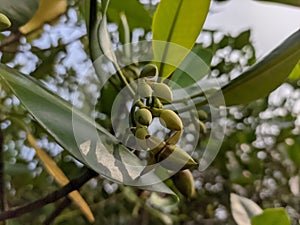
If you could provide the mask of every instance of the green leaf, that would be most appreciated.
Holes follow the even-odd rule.
[[[90,14],[91,0],[82,0],[80,1],[79,2],[79,10],[81,18],[85,21],[86,26],[87,30],[87,33],[90,34]],[[94,7],[93,5],[94,9],[95,11],[96,9],[95,5]]]
[[[258,215],[253,217],[251,221],[251,225],[290,225],[290,221],[286,211],[284,208],[271,208],[269,209],[265,209],[262,214]]]
[[[256,215],[262,213],[262,209],[254,202],[251,200],[241,196],[231,193],[230,197],[232,214],[235,221],[238,225],[251,225],[251,218]]]
[[[108,178],[117,182],[121,182],[138,186],[145,189],[172,194],[174,193],[165,185],[160,180],[157,176],[152,173],[141,177],[139,175],[143,168],[141,161],[130,151],[125,147],[112,135],[94,121],[68,103],[44,88],[41,84],[31,77],[24,75],[0,63],[0,79],[2,79],[19,99],[24,106],[36,120],[59,144],[80,161],[97,172]]]
[[[237,36],[235,40],[233,48],[234,47],[236,49],[242,49],[245,45],[245,44],[249,43],[250,37],[250,30],[245,30],[247,31],[244,31]]]
[[[136,0],[111,0],[108,9],[107,13],[109,21],[111,21],[121,25],[120,14],[123,13],[126,15],[130,30],[132,31],[135,28],[143,28],[147,30],[151,29],[151,25],[152,19],[150,15],[140,3]]]
[[[117,60],[113,50],[111,40],[108,32],[107,25],[107,17],[106,15],[108,7],[110,3],[110,0],[108,0],[105,2],[107,3],[103,5],[103,16],[99,25],[99,27],[98,40],[102,51],[109,60],[115,64],[117,64]]]
[[[7,0],[0,0],[0,12],[4,14],[9,18],[12,23],[12,27],[10,27],[14,30],[17,30],[20,26],[24,24],[31,19],[31,18],[37,10],[39,5],[40,0],[25,0],[27,1],[21,0],[13,0],[15,1]]]
[[[267,96],[271,92],[283,83],[289,75],[300,58],[300,30],[298,30],[288,38],[279,46],[268,55],[261,61],[243,73],[221,89],[223,95],[227,106],[245,104],[257,99]],[[209,98],[217,104],[223,104],[217,100],[217,99],[221,92],[219,92]]]
[[[289,5],[296,6],[300,7],[300,1],[298,0],[255,0],[258,1],[262,1],[271,2],[283,4]]]
[[[286,146],[286,149],[290,159],[294,162],[297,167],[299,167],[300,165],[300,149],[298,145],[296,144],[294,144],[290,146]],[[299,141],[298,137],[296,140]]]
[[[167,78],[179,65],[192,48],[201,30],[209,10],[210,0],[161,0],[154,15],[152,26],[153,36],[153,44],[154,60],[157,64],[160,72],[160,76]]]
[[[36,47],[32,47],[32,49],[31,51],[38,56],[41,62],[37,67],[30,75],[36,78],[43,78],[48,75],[51,74],[55,74],[55,61],[59,52],[66,52],[65,45],[59,45],[59,46],[51,48],[51,50],[47,49],[43,50],[44,49],[39,49]]]
[[[192,50],[185,58],[180,65],[174,72],[172,76],[171,81],[172,81],[181,87],[186,87],[195,83],[202,79],[209,71],[209,66],[211,62],[212,58],[212,52],[208,50],[204,49],[199,45],[195,45]],[[176,88],[171,85],[171,88]]]
[[[299,61],[290,74],[288,78],[292,80],[298,80],[300,77],[300,59]]]
[[[11,26],[11,23],[9,19],[2,13],[0,13],[0,32],[5,30]]]

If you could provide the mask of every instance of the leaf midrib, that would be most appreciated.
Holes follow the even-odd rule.
[[[176,11],[173,21],[171,25],[171,28],[168,35],[166,42],[167,42],[166,45],[165,50],[162,57],[161,62],[163,63],[166,59],[170,43],[171,39],[172,39],[175,28],[176,25],[178,20],[178,16],[180,13],[182,6],[183,0],[180,0],[180,1],[176,10]],[[161,68],[160,66],[159,74],[163,75],[163,71],[164,67],[163,64],[162,64]]]

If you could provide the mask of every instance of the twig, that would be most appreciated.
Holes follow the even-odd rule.
[[[57,216],[59,216],[62,211],[71,204],[71,201],[67,196],[57,207],[53,213],[45,220],[44,225],[49,225],[54,221]]]
[[[4,212],[5,210],[5,185],[4,162],[3,145],[4,140],[3,136],[3,132],[0,128],[0,212]],[[3,225],[6,223],[2,223]]]
[[[58,190],[53,192],[45,197],[21,207],[6,211],[0,214],[0,221],[4,220],[18,217],[24,214],[40,208],[50,203],[52,203],[60,199],[61,198],[66,196],[71,192],[75,190],[79,190],[86,182],[92,178],[97,176],[98,174],[94,171],[89,169],[89,170],[79,177],[72,180],[69,183]]]
[[[23,34],[18,31],[17,31],[13,33],[11,33],[11,35],[4,39],[0,44],[0,49],[1,51],[7,46],[18,41],[19,41],[19,40],[22,35]]]

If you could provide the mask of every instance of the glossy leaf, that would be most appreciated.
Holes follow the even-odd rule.
[[[300,59],[299,61],[292,71],[289,76],[289,79],[294,80],[298,80],[300,77]]]
[[[79,2],[79,7],[80,15],[83,19],[84,20],[86,25],[88,35],[90,32],[90,14],[91,0],[82,0],[80,1]],[[94,5],[94,10],[96,10],[96,8]]]
[[[246,45],[244,44],[249,43],[250,37],[250,30],[246,30],[241,33],[235,38],[235,43],[234,41],[233,47],[236,49],[241,49]]]
[[[31,134],[30,132],[27,132],[27,139],[30,144],[35,150],[37,155],[43,164],[50,175],[53,176],[59,185],[63,186],[69,183],[70,182],[66,175],[63,172],[57,165],[54,160],[50,158],[46,152],[38,146],[35,139]],[[86,216],[90,223],[94,223],[95,219],[92,212],[90,208],[78,191],[74,191],[69,194],[68,195],[71,200],[77,205],[85,216]]]
[[[110,0],[107,0],[103,7],[103,15],[100,23],[99,26],[98,40],[102,51],[108,59],[114,63],[115,64],[117,64],[117,60],[113,50],[111,40],[108,32],[107,25],[107,17],[106,12],[107,14],[108,7],[110,3]]]
[[[290,159],[291,160],[292,160],[297,168],[300,166],[300,149],[298,145],[296,144],[292,144],[294,145],[288,145],[286,146],[286,150]],[[298,137],[294,139],[296,140],[294,141],[300,141],[299,137]]]
[[[296,6],[300,7],[300,1],[298,0],[255,0],[258,1],[263,1],[277,3],[289,5]]]
[[[112,135],[94,121],[79,111],[74,108],[68,103],[47,90],[38,82],[32,78],[24,75],[0,63],[0,77],[16,95],[24,106],[36,120],[63,148],[67,150],[80,161],[97,172],[108,178],[117,182],[122,182],[126,184],[136,185],[140,188],[171,194],[174,194],[169,188],[162,183],[158,177],[153,174],[147,174],[147,177],[139,176],[143,168],[141,161],[131,152],[125,147]]]
[[[151,25],[152,19],[150,15],[139,1],[135,0],[111,0],[108,8],[107,15],[109,20],[118,24],[121,25],[120,14],[123,13],[125,14],[131,31],[135,28],[143,28],[147,30],[151,29]]]
[[[24,25],[19,28],[20,32],[24,34],[27,34],[39,28],[45,23],[51,21],[59,16],[65,12],[67,8],[67,0],[40,0],[38,9],[31,19]]]
[[[11,26],[11,22],[10,21],[7,17],[7,16],[2,13],[0,13],[0,32],[5,30]]]
[[[16,30],[22,25],[29,21],[37,10],[39,5],[40,0],[25,0],[27,1],[21,0],[13,0],[15,1],[7,0],[0,0],[0,12],[4,14],[9,18],[12,23],[12,27],[11,28],[12,30]]]
[[[262,214],[258,215],[253,217],[251,221],[251,225],[289,225],[291,224],[287,213],[285,209],[283,208],[272,208],[268,209],[265,209]]]
[[[182,61],[184,58],[192,48],[201,30],[209,10],[210,0],[161,0],[154,15],[152,26],[153,36],[153,43],[154,61],[157,62],[160,73],[160,76],[165,78],[169,76]],[[163,64],[164,63],[172,64],[171,65]]]
[[[185,87],[189,86],[202,79],[209,71],[209,66],[211,62],[212,58],[212,52],[209,51],[204,49],[199,45],[195,45],[192,50],[185,58],[180,65],[174,72],[172,76],[171,81],[172,81],[181,87]]]
[[[241,104],[245,104],[257,99],[267,96],[271,92],[283,83],[289,75],[294,67],[300,59],[300,30],[298,30],[288,38],[279,46],[269,54],[262,60],[233,80],[229,84],[225,86],[221,90],[225,100],[227,106],[237,105]],[[213,101],[217,98],[220,93],[216,93],[218,94],[211,96],[211,100]],[[216,105],[218,102],[216,99]]]
[[[261,213],[262,213],[262,209],[254,202],[251,200],[246,198],[232,193],[230,196],[231,208],[232,214],[235,221],[238,225],[251,225],[251,219],[252,217]]]

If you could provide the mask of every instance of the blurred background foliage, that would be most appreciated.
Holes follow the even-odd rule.
[[[100,177],[93,179],[80,190],[93,211],[97,224],[181,224],[192,225],[235,224],[230,211],[230,193],[234,192],[252,199],[263,208],[283,207],[287,210],[293,225],[299,224],[300,218],[300,179],[299,175],[300,155],[299,139],[300,125],[300,104],[299,99],[300,95],[299,82],[289,80],[268,97],[254,102],[246,106],[228,108],[228,118],[220,123],[226,123],[226,138],[217,157],[209,168],[202,172],[193,171],[197,193],[196,199],[189,201],[183,199],[178,203],[171,205],[152,195],[152,204],[144,202],[139,190],[111,182]],[[78,85],[84,85],[81,75],[91,65],[86,26],[83,20],[84,8],[81,1],[69,0],[67,12],[54,23],[45,25],[40,29],[8,45],[3,44],[10,32],[0,33],[0,51],[1,62],[38,79],[51,90],[78,107],[82,107],[82,103],[90,101],[94,91],[88,86],[84,95],[77,89]],[[85,170],[84,166],[64,151],[27,113],[8,89],[0,83],[0,123],[4,136],[5,177],[6,199],[8,208],[20,206],[44,196],[58,188],[54,180],[44,169],[40,162],[35,156],[35,152],[26,141],[26,134],[19,121],[31,128],[41,147],[47,151],[70,179],[75,178]],[[252,65],[256,62],[255,49],[251,41],[251,30],[245,30],[235,37],[216,30],[202,30],[206,41],[198,44],[213,53],[210,76],[218,78],[224,84],[235,77],[237,73]],[[124,6],[131,17],[127,18],[130,25],[132,41],[149,40],[152,15],[157,2],[141,1],[143,5],[131,6],[112,0],[113,7],[108,13],[110,35],[114,45],[119,45],[123,40],[123,31],[115,12]],[[7,221],[9,225],[41,224],[51,213],[58,203],[54,203],[20,217]],[[88,222],[76,207],[71,205],[58,216],[53,224],[87,224]],[[139,14],[131,13],[132,7],[139,7]],[[147,14],[149,19],[141,20]]]

